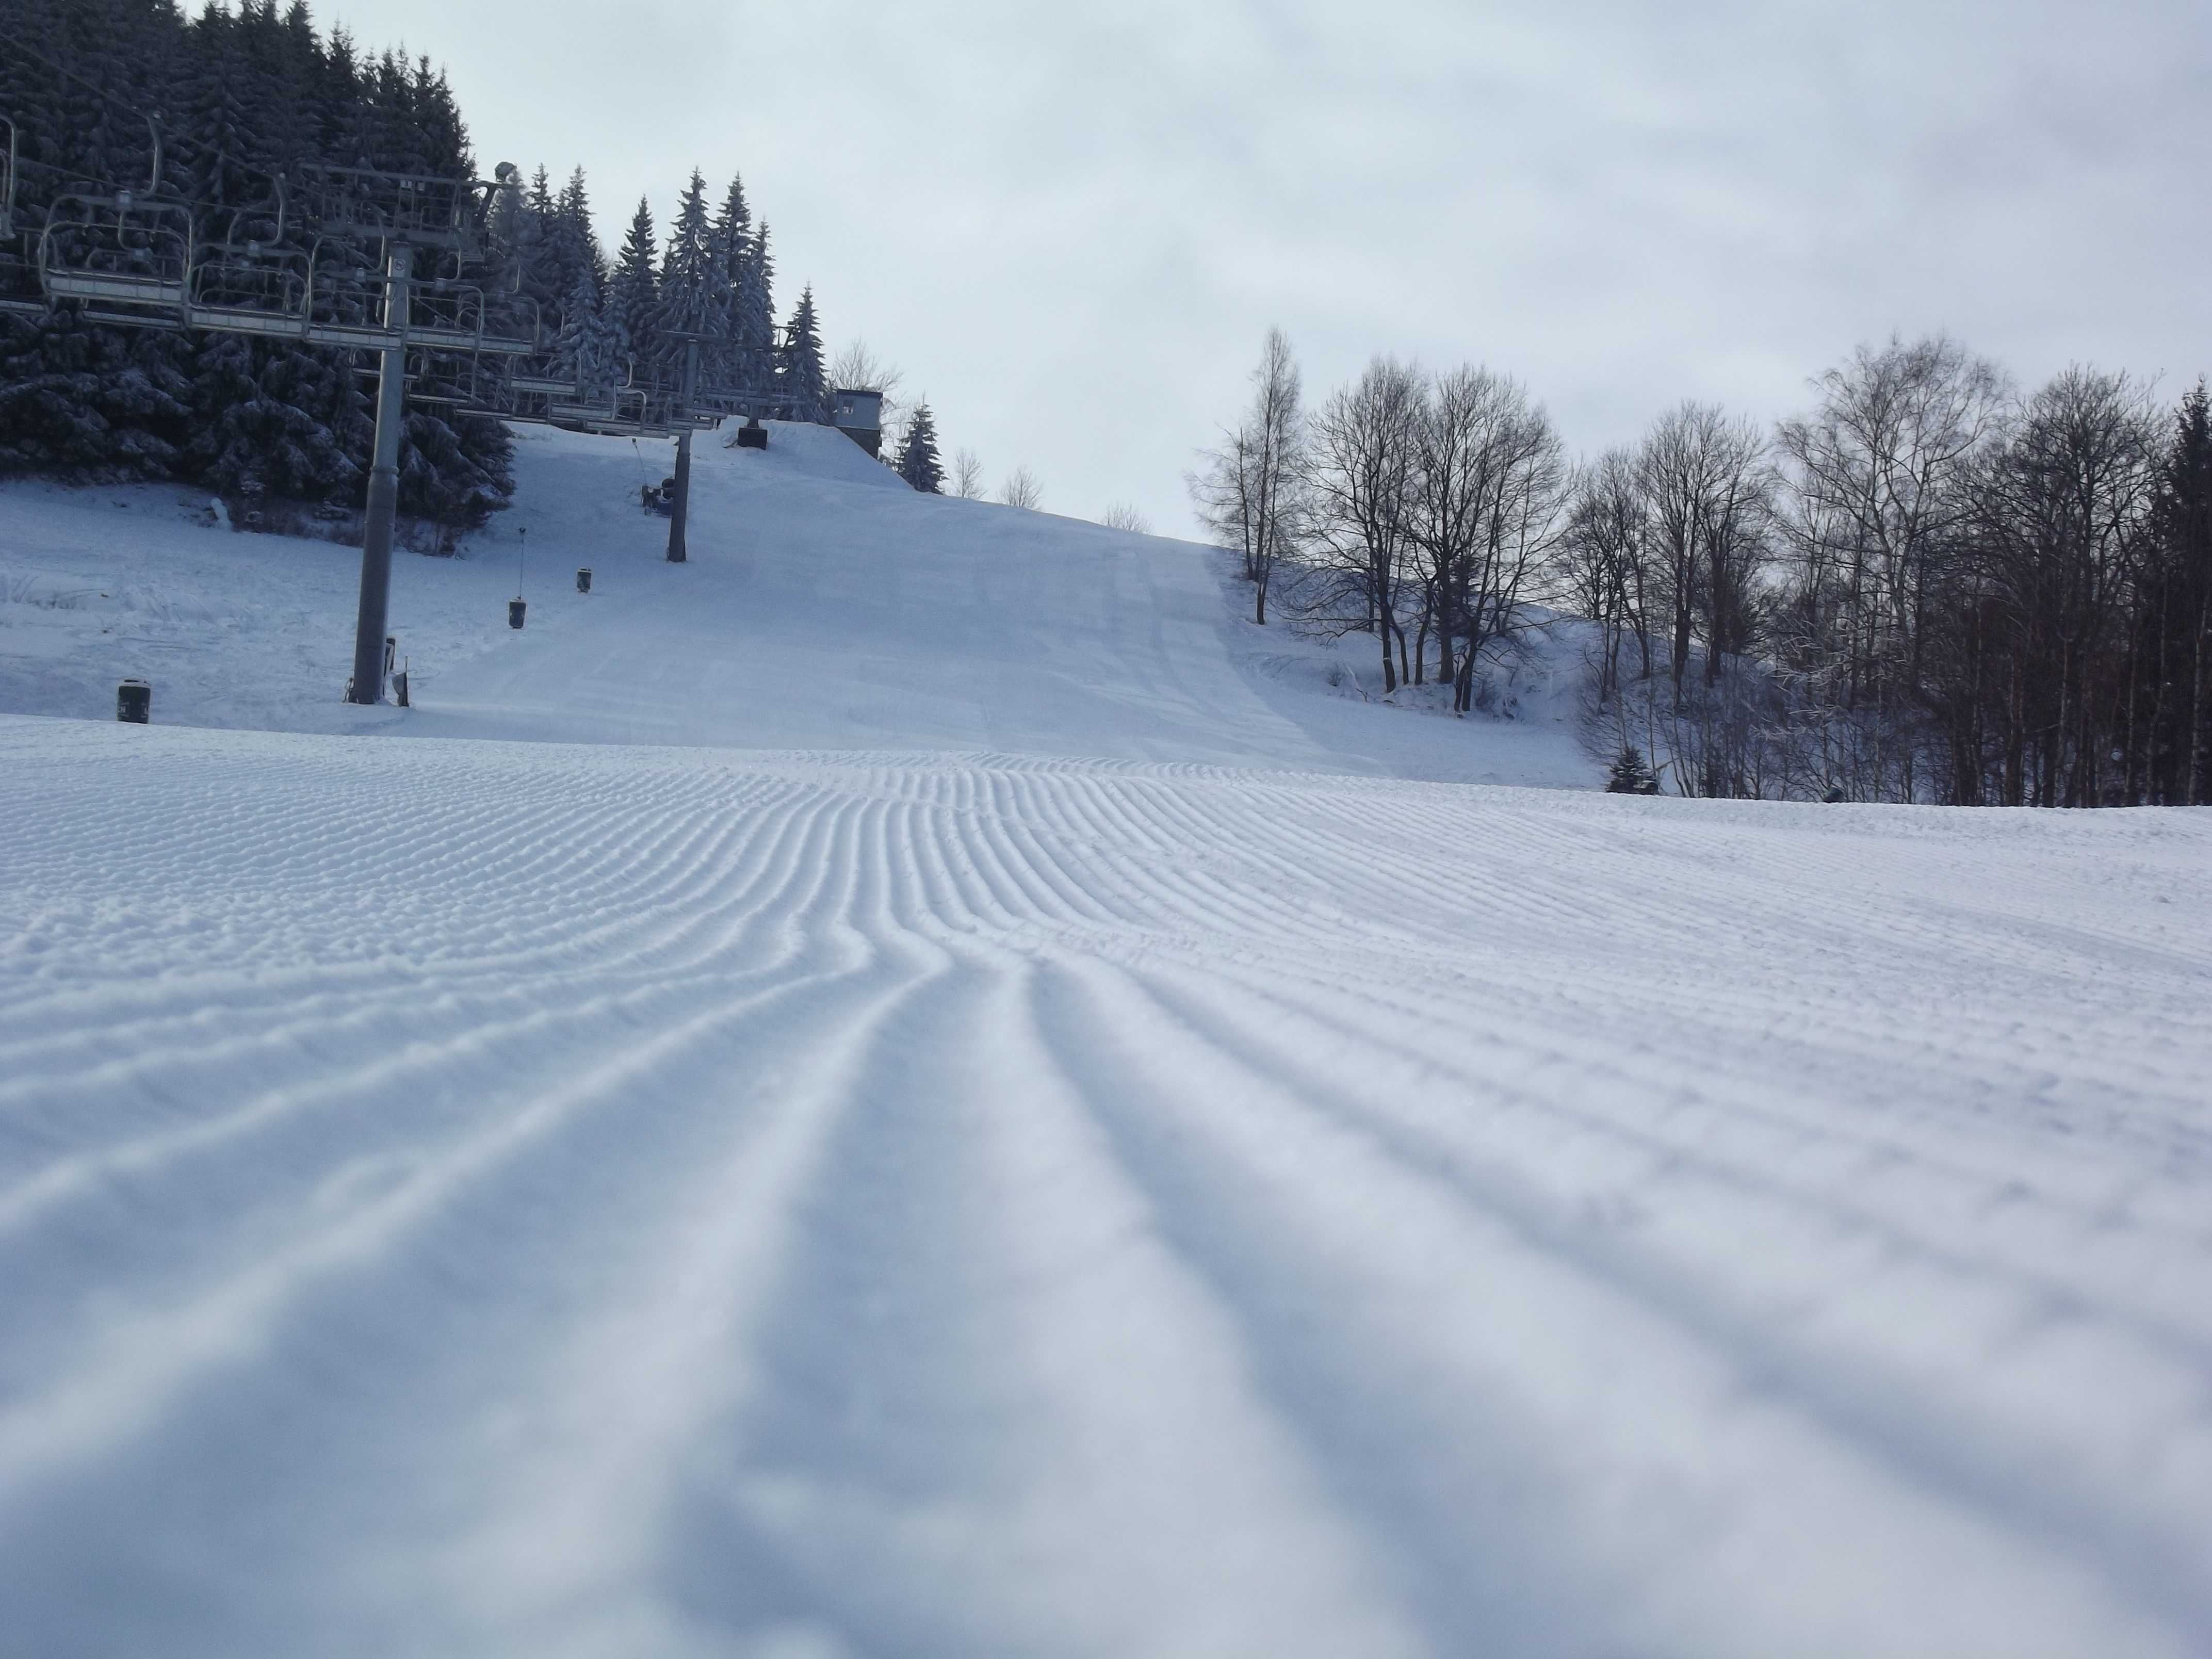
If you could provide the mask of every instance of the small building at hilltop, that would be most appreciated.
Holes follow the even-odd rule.
[[[873,458],[880,458],[883,394],[878,391],[840,388],[832,392],[833,423],[842,430]]]

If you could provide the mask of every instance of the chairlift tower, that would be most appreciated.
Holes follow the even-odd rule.
[[[665,557],[669,562],[688,562],[687,532],[693,405],[696,395],[700,340],[708,337],[696,333],[684,332],[672,334],[685,342],[685,363],[680,403],[672,412],[677,424],[674,498],[671,504],[669,536]]]
[[[407,334],[414,246],[404,240],[387,244],[384,320],[393,341],[380,350],[372,466],[368,488],[353,669],[348,698],[356,704],[376,704],[383,700],[382,645],[388,619],[390,576],[398,483],[398,452],[404,417]]]
[[[517,169],[503,163],[489,182],[318,165],[295,166],[272,175],[270,199],[242,207],[185,200],[163,179],[164,137],[158,118],[149,118],[151,164],[145,189],[82,185],[54,196],[36,235],[36,270],[43,300],[0,299],[6,310],[39,314],[67,302],[89,320],[107,325],[236,333],[377,353],[379,382],[349,701],[380,703],[400,447],[410,381],[410,348],[423,355],[422,376],[440,356],[464,361],[471,390],[479,358],[532,356],[544,350],[533,307],[511,295],[499,305],[464,276],[485,253],[485,222],[494,197],[520,188]],[[0,240],[14,234],[20,152],[16,124],[0,112]],[[465,395],[437,395],[489,415],[503,412]],[[372,246],[380,251],[380,272],[364,258]],[[500,309],[528,316],[501,321]]]

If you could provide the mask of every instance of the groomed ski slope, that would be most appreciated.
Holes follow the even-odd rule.
[[[0,1654],[2195,1655],[2212,1645],[2211,813],[2045,814],[1729,805],[1352,775],[1346,730],[1483,734],[1256,672],[1218,623],[1172,641],[1186,587],[1166,574],[1110,624],[1196,687],[1128,710],[1121,753],[985,752],[990,697],[918,696],[903,741],[665,748],[668,665],[625,660],[596,612],[455,644],[416,711],[360,714],[374,737],[0,718]],[[868,544],[863,489],[797,474],[755,492],[822,525]],[[838,695],[745,681],[786,735],[833,720]],[[702,530],[684,579],[742,554]],[[855,633],[853,655],[878,665],[918,646]],[[420,562],[460,593],[490,562]],[[1413,736],[1370,764],[1409,772],[1432,739]],[[1176,749],[1268,744],[1233,766]]]

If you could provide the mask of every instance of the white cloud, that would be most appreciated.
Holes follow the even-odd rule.
[[[1439,363],[1484,358],[1526,379],[1583,449],[1624,440],[1680,396],[1717,397],[1764,416],[1794,405],[1805,380],[1863,339],[1945,326],[2032,380],[2076,359],[2190,379],[2212,367],[2201,115],[2212,41],[2195,6],[2151,0],[2113,4],[1461,3],[1456,0],[1074,5],[587,0],[349,0],[336,10],[366,46],[404,38],[449,68],[483,159],[586,167],[610,241],[643,190],[664,215],[695,163],[718,185],[737,169],[775,233],[781,298],[813,282],[832,342],[860,334],[930,389],[948,446],[976,447],[995,477],[1025,462],[1044,480],[1048,507],[1084,514],[1128,499],[1164,527],[1188,524],[1180,478],[1192,450],[1234,411],[1264,328],[1285,326],[1319,389],[1385,349]]]

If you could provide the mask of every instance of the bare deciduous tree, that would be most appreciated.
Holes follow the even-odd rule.
[[[1151,523],[1143,513],[1133,505],[1126,503],[1116,503],[1109,507],[1098,520],[1103,527],[1142,534],[1150,534]]]
[[[885,432],[891,432],[906,408],[899,395],[902,382],[902,371],[880,360],[864,338],[856,338],[842,349],[828,369],[829,384],[833,390],[855,390],[873,392],[881,395],[883,427]]]
[[[976,501],[986,499],[987,492],[984,469],[981,459],[972,449],[963,447],[955,455],[952,480],[952,494],[961,499]]]
[[[1486,647],[1511,636],[1518,623],[1523,586],[1548,557],[1559,525],[1571,476],[1562,444],[1546,414],[1516,382],[1480,368],[1463,368],[1437,380],[1418,422],[1408,540],[1423,602],[1421,634],[1433,623],[1439,646],[1439,678],[1454,684],[1455,712],[1465,713],[1474,706],[1475,666]]]
[[[2006,432],[2011,392],[2003,372],[1942,335],[1907,343],[1894,337],[1881,349],[1864,346],[1814,381],[1821,399],[1813,413],[1782,422],[1776,435],[1784,481],[1782,529],[1793,566],[1783,616],[1782,663],[1798,684],[1798,700],[1820,727],[1821,767],[1832,787],[1866,799],[1912,791],[1922,719],[1952,702],[1931,680],[1930,623],[1977,503],[1977,483],[1991,447]],[[1945,718],[1954,742],[1970,750],[1978,743],[1963,703]]]
[[[1333,394],[1313,421],[1311,477],[1313,538],[1299,602],[1308,624],[1334,634],[1370,630],[1378,637],[1385,694],[1395,689],[1406,660],[1400,611],[1424,391],[1418,371],[1389,357],[1376,357],[1354,385]]]
[[[1984,495],[1980,555],[2014,683],[2011,717],[2002,721],[2002,799],[2010,804],[2088,806],[2104,799],[2108,744],[2126,726],[2121,620],[2158,485],[2157,417],[2143,386],[2127,376],[2076,367],[2060,374],[2027,400],[2017,432],[1996,454]]]
[[[1007,478],[1002,486],[1000,499],[1006,505],[1028,510],[1036,510],[1040,507],[1042,499],[1041,483],[1026,465],[1018,467]]]
[[[1253,373],[1254,399],[1243,419],[1219,448],[1204,453],[1202,470],[1186,479],[1202,522],[1220,544],[1241,556],[1244,579],[1255,586],[1255,623],[1265,626],[1269,592],[1277,565],[1295,555],[1303,534],[1306,480],[1305,426],[1299,374],[1287,338],[1279,328],[1268,330],[1260,363]]]
[[[1720,678],[1723,657],[1744,651],[1752,640],[1758,574],[1764,556],[1769,505],[1763,434],[1747,420],[1732,419],[1717,406],[1686,402],[1658,420],[1638,453],[1638,479],[1649,514],[1656,575],[1670,620],[1670,669],[1676,710],[1685,707],[1683,687],[1693,641],[1703,633],[1709,684]]]
[[[1646,509],[1633,453],[1614,448],[1577,474],[1565,529],[1553,569],[1558,596],[1566,606],[1591,619],[1598,627],[1596,695],[1601,707],[1611,702],[1622,685],[1620,655],[1625,641],[1632,635],[1638,645],[1638,679],[1648,679],[1651,672],[1650,642],[1645,596],[1648,552]]]

